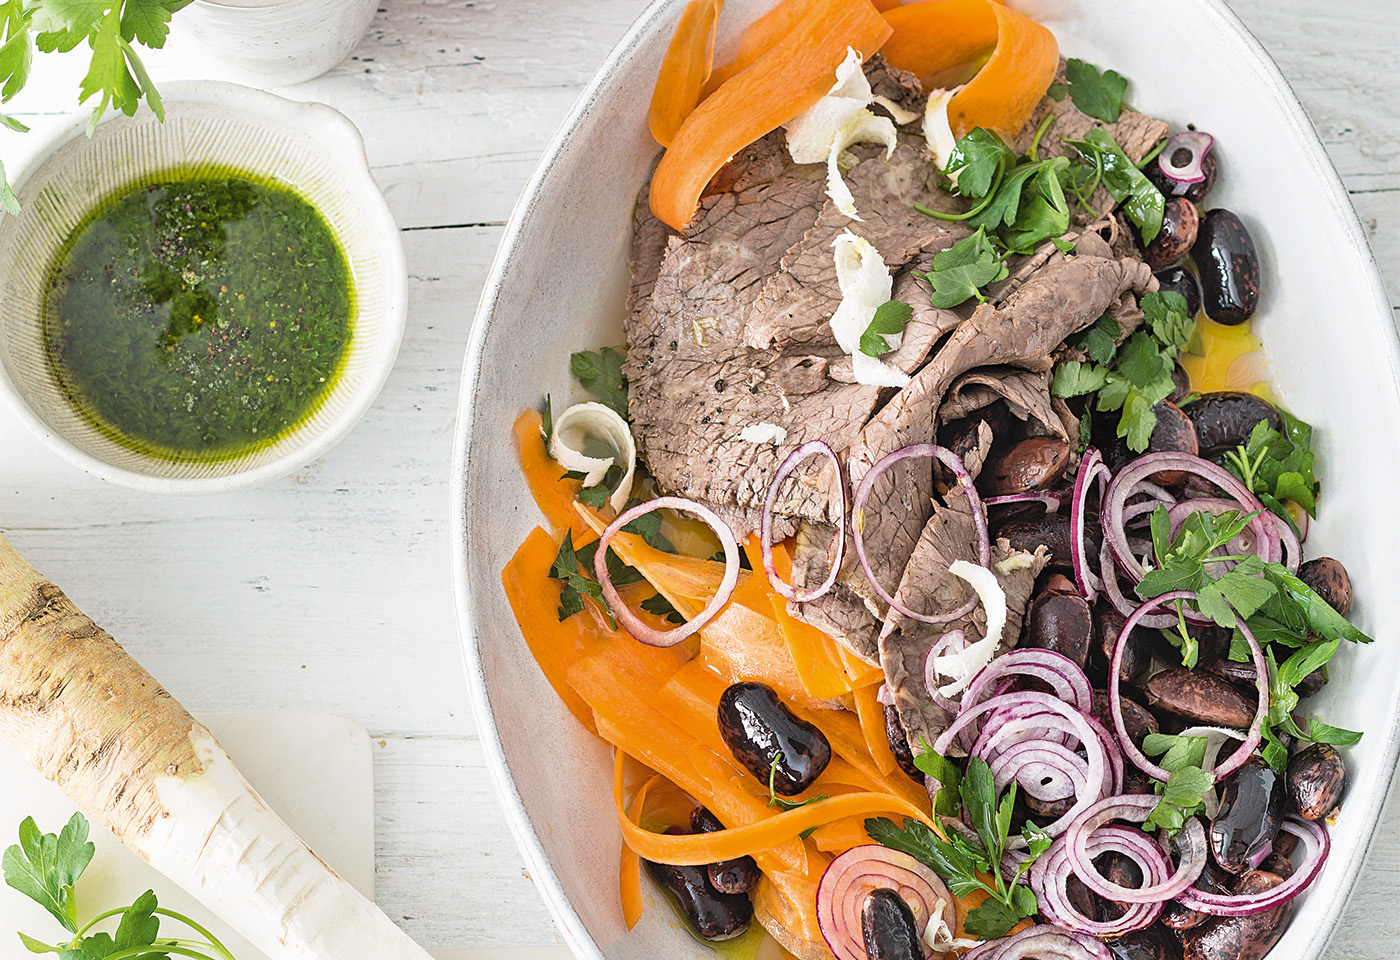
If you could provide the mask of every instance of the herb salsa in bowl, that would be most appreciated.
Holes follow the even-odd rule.
[[[119,195],[95,211],[66,244],[54,266],[45,306],[45,339],[56,376],[77,409],[115,440],[156,456],[178,459],[215,459],[238,455],[276,440],[312,412],[334,384],[350,338],[354,294],[348,262],[329,225],[313,206],[288,188],[237,173],[188,175],[174,170]]]
[[[180,84],[166,100],[166,122],[147,115],[103,121],[90,141],[79,123],[54,140],[16,181],[22,213],[0,220],[0,386],[42,440],[87,471],[123,484],[167,492],[217,492],[284,474],[327,451],[369,407],[392,366],[404,325],[406,276],[397,230],[369,173],[358,133],[344,117],[320,104],[299,104],[232,84]]]

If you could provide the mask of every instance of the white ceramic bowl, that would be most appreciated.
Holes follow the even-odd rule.
[[[1340,558],[1351,573],[1356,601],[1353,617],[1377,642],[1340,651],[1317,708],[1334,724],[1366,731],[1363,741],[1346,751],[1350,780],[1327,866],[1301,900],[1288,932],[1271,954],[1279,960],[1313,960],[1323,952],[1375,827],[1396,761],[1400,663],[1400,592],[1393,588],[1400,555],[1400,511],[1395,508],[1394,479],[1400,471],[1400,356],[1388,301],[1349,200],[1297,101],[1267,55],[1220,0],[1012,0],[1054,30],[1065,53],[1115,68],[1132,80],[1132,103],[1180,127],[1191,121],[1216,135],[1223,164],[1209,205],[1233,208],[1249,223],[1262,255],[1264,293],[1258,324],[1281,396],[1294,411],[1319,427],[1324,498],[1306,550]],[[549,149],[512,220],[481,303],[465,368],[453,493],[459,620],[480,731],[502,799],[532,874],[579,958],[699,960],[713,955],[678,930],[657,894],[651,894],[647,920],[626,935],[618,900],[616,874],[620,835],[612,809],[609,750],[574,722],[533,663],[499,585],[499,569],[539,517],[510,452],[509,429],[520,410],[552,391],[556,404],[569,395],[568,351],[619,342],[626,290],[629,213],[656,149],[647,132],[645,105],[683,0],[661,0],[650,7],[608,59]],[[718,56],[733,48],[737,32],[772,0],[729,0]]]
[[[371,175],[358,129],[340,113],[322,104],[297,102],[235,84],[204,81],[164,85],[165,123],[144,110],[133,119],[109,113],[88,139],[86,111],[58,133],[14,179],[22,214],[0,220],[0,390],[44,443],[85,471],[124,485],[165,493],[218,493],[283,475],[321,455],[345,435],[369,407],[388,376],[401,340],[406,314],[406,268],[398,230]],[[104,199],[164,170],[202,166],[242,170],[289,186],[320,210],[346,254],[355,287],[352,338],[337,382],[308,418],[275,442],[242,455],[205,462],[174,461],[140,453],[109,438],[75,410],[61,388],[48,361],[43,337],[43,291],[55,257],[73,228]]]

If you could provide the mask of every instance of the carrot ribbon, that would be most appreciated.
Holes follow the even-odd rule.
[[[683,12],[664,59],[650,106],[649,125],[654,138],[664,146],[669,146],[683,122],[699,103],[702,97],[702,90],[712,70],[715,33],[722,0],[691,0]]]

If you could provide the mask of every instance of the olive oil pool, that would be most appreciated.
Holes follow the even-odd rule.
[[[354,292],[347,259],[325,219],[311,204],[284,186],[229,171],[166,172],[107,200],[77,227],[52,266],[45,302],[44,327],[48,355],[58,380],[76,409],[107,436],[140,452],[174,460],[217,460],[238,456],[273,442],[311,415],[333,386],[344,359],[353,324]]]

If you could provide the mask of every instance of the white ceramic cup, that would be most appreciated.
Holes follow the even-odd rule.
[[[173,26],[215,63],[221,76],[244,83],[267,86],[279,86],[305,81],[321,75],[344,60],[359,43],[375,14],[379,0],[197,0],[175,17]]]

